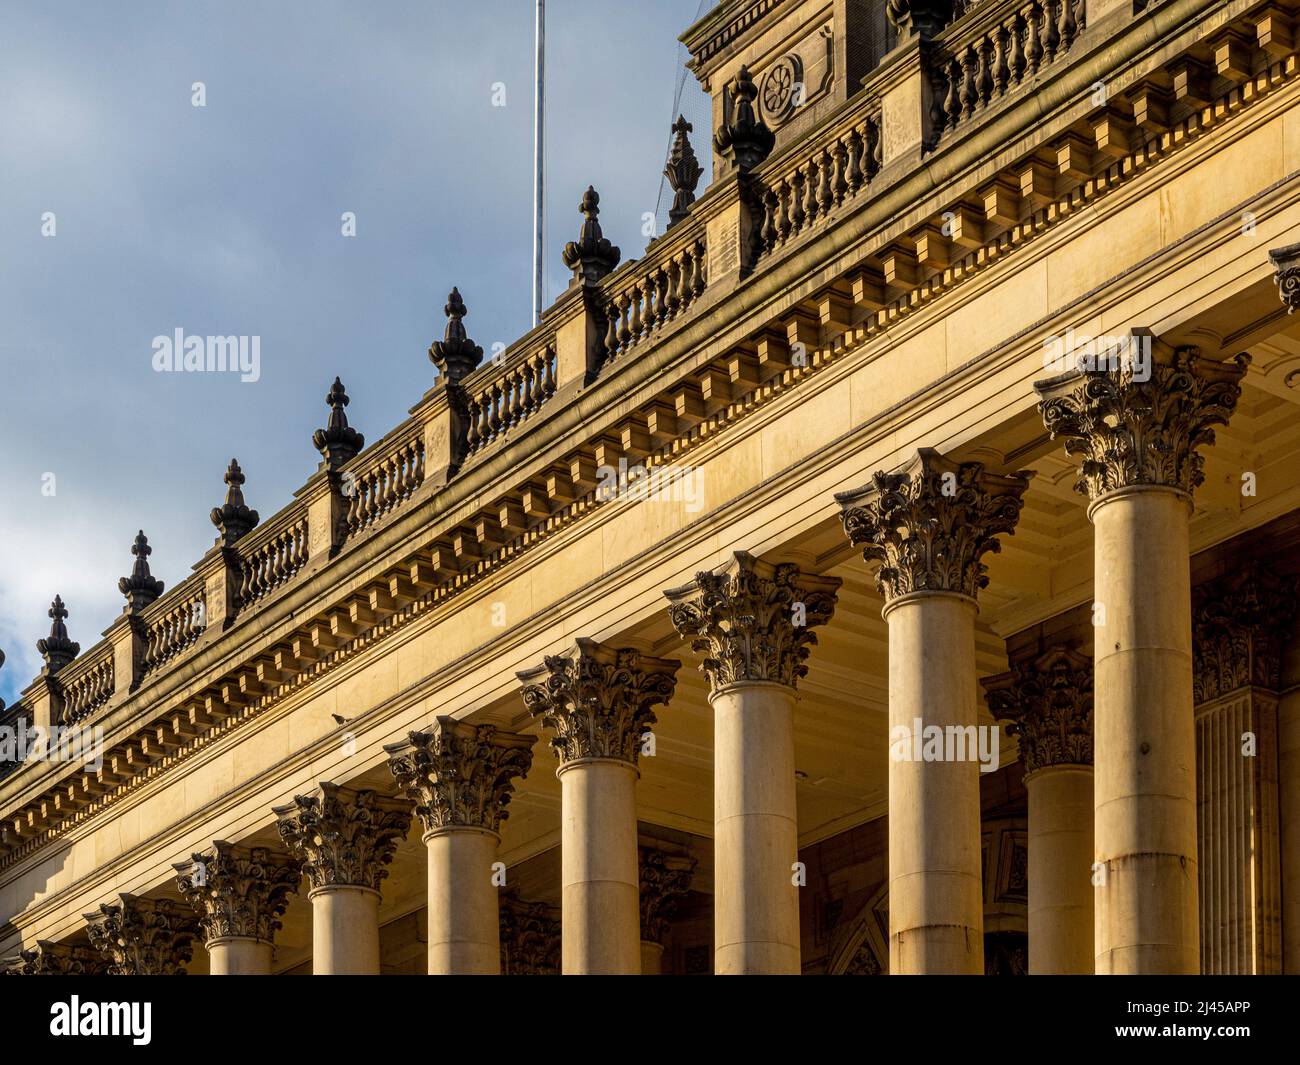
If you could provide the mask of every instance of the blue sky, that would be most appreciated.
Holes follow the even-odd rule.
[[[327,417],[323,396],[336,373],[349,388],[351,421],[373,441],[402,418],[434,379],[426,348],[442,332],[444,297],[455,283],[469,305],[469,332],[486,350],[527,330],[531,314],[532,3],[528,0],[227,3],[5,2],[0,12],[0,365],[3,376],[0,479],[0,697],[12,702],[40,668],[34,642],[49,630],[45,612],[55,591],[68,602],[70,635],[88,649],[122,608],[116,579],[130,571],[129,547],[138,527],[151,538],[153,572],[170,586],[186,576],[216,534],[206,514],[223,496],[222,473],[233,455],[245,469],[247,502],[269,517],[317,467],[310,435]],[[547,267],[550,298],[568,282],[559,249],[578,232],[577,202],[589,182],[601,191],[604,231],[630,258],[641,254],[643,212],[668,210],[660,180],[684,51],[676,39],[711,0],[547,0]],[[261,337],[261,378],[153,372],[151,340],[180,328],[188,333]],[[707,101],[688,75],[683,102],[701,161],[708,165]],[[356,238],[340,233],[344,211],[356,212]],[[205,85],[206,107],[192,106],[192,84]],[[45,212],[54,213],[55,236],[41,234]],[[492,106],[498,85],[505,85],[505,106]]]

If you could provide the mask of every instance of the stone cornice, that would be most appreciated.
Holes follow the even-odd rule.
[[[550,742],[562,767],[581,759],[613,759],[637,765],[644,732],[656,723],[654,706],[668,703],[673,696],[680,662],[652,657],[632,648],[614,647],[579,637],[574,648],[564,654],[545,657],[543,664],[518,674],[523,701],[530,714],[557,734]]]
[[[166,899],[152,899],[123,893],[116,903],[102,904],[98,911],[85,914],[90,942],[109,962],[108,975],[182,975],[192,955],[192,942],[199,933],[199,922],[187,905]]]
[[[302,866],[299,860],[262,848],[249,848],[219,840],[208,851],[194,854],[190,861],[175,864],[178,887],[182,895],[197,912],[206,942],[230,937],[251,938],[271,944],[291,895],[297,891],[302,877]]]
[[[391,770],[401,791],[413,802],[426,834],[457,828],[473,828],[499,834],[501,821],[506,820],[516,778],[525,777],[531,766],[534,737],[499,730],[492,725],[478,725],[441,715],[430,732],[411,731],[407,740],[386,746]]]
[[[1054,647],[1035,657],[1015,663],[1010,671],[981,680],[991,714],[995,720],[1009,722],[1008,733],[1019,738],[1021,759],[1027,776],[1047,768],[1069,765],[1091,766],[1093,762],[1092,725],[1093,691],[1093,664],[1091,658],[1066,647]]]
[[[322,782],[313,794],[295,796],[293,802],[274,808],[282,841],[301,863],[313,890],[334,887],[359,887],[378,891],[398,843],[407,833],[411,816],[409,804],[370,792]]]
[[[988,584],[983,555],[1000,550],[998,536],[1013,534],[1032,472],[1022,471],[1013,475],[990,474],[977,462],[957,463],[931,449],[921,449],[902,473],[877,472],[871,485],[836,496],[849,542],[862,548],[865,561],[882,563],[877,572],[877,585],[888,603],[918,592],[946,592],[973,598]]]

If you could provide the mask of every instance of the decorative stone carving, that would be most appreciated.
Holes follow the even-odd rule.
[[[90,947],[46,941],[38,941],[35,947],[23,951],[17,956],[0,963],[0,970],[6,975],[100,976],[108,973],[109,963],[99,952]]]
[[[322,781],[315,794],[295,796],[292,802],[272,809],[278,819],[279,834],[293,855],[300,861],[313,889],[341,886],[363,887],[379,891],[398,842],[407,834],[411,816],[408,804],[404,801],[384,797],[373,791],[354,789]]]
[[[167,899],[153,899],[122,893],[117,903],[101,904],[98,911],[85,914],[91,945],[109,961],[107,975],[183,975],[192,954],[192,944],[200,929],[198,920],[187,905]]]
[[[714,139],[714,146],[718,154],[728,161],[732,168],[745,173],[758,166],[770,153],[775,143],[775,134],[757,115],[754,107],[757,91],[747,66],[741,65],[731,91],[733,101],[730,119],[717,130]]]
[[[467,308],[457,288],[453,287],[444,308],[447,319],[443,341],[434,341],[429,350],[429,357],[447,383],[457,385],[480,364],[483,354],[482,348],[469,338],[463,320],[467,313]]]
[[[147,557],[153,552],[144,533],[140,529],[130,551],[135,559],[130,576],[121,578],[118,584],[120,592],[127,598],[127,610],[132,613],[138,613],[160,596],[165,588],[163,582],[152,577]]]
[[[639,847],[640,862],[639,893],[641,917],[641,939],[662,945],[665,941],[671,921],[682,899],[690,889],[692,876],[697,864],[695,859],[687,855],[669,854],[656,847]]]
[[[1096,369],[1080,369],[1034,384],[1040,398],[1039,408],[1052,439],[1064,439],[1067,454],[1083,456],[1075,488],[1095,502],[1112,491],[1139,486],[1163,486],[1190,494],[1204,481],[1203,458],[1198,449],[1214,442],[1213,424],[1226,424],[1240,397],[1240,384],[1250,360],[1246,353],[1227,363],[1202,359],[1195,348],[1172,349],[1156,342],[1148,381],[1136,380],[1134,364],[1126,362],[1117,369],[1105,367],[1101,358]]]
[[[1297,581],[1293,576],[1263,575],[1253,565],[1244,572],[1198,586],[1193,593],[1193,698],[1198,705],[1253,685],[1275,692],[1279,689],[1282,655],[1297,608]]]
[[[1051,648],[1035,658],[1015,663],[1010,671],[981,680],[991,714],[997,721],[1009,721],[1008,734],[1019,737],[1021,759],[1027,776],[1042,769],[1060,765],[1093,765],[1092,738],[1093,676],[1092,659],[1064,646]]]
[[[178,888],[183,896],[198,913],[206,942],[231,937],[251,938],[270,943],[281,926],[280,919],[288,906],[289,896],[297,891],[302,875],[302,866],[298,860],[263,848],[249,848],[218,840],[208,852],[193,854],[190,862],[176,863]]]
[[[979,462],[956,463],[932,449],[920,449],[904,473],[876,473],[870,486],[837,495],[846,534],[854,545],[863,547],[864,560],[881,562],[876,581],[887,602],[915,592],[948,592],[975,598],[988,581],[983,555],[1000,550],[998,535],[1013,534],[1032,472],[1024,470],[1012,475],[990,474]]]
[[[258,512],[246,506],[242,491],[245,478],[237,461],[233,457],[224,478],[227,488],[226,500],[221,507],[212,509],[210,519],[219,532],[218,543],[228,547],[252,530],[259,522]]]
[[[574,282],[593,286],[617,267],[621,257],[620,249],[604,237],[598,218],[599,212],[599,196],[593,186],[589,186],[582,198],[579,209],[584,218],[578,241],[567,242],[562,253],[562,259],[566,267],[574,271]]]
[[[501,964],[501,975],[559,975],[561,971],[561,924],[558,911],[541,902],[527,902],[513,895],[506,895],[501,899],[499,921]]]
[[[887,0],[886,11],[890,23],[897,29],[900,39],[917,36],[928,40],[940,32],[962,12],[955,10],[954,0]],[[970,0],[961,0],[961,9],[969,6]]]
[[[501,822],[506,819],[516,777],[525,777],[531,766],[534,737],[501,731],[490,725],[478,725],[441,715],[430,732],[412,731],[407,740],[384,747],[389,754],[389,766],[401,790],[414,804],[426,834],[457,827],[471,827],[499,833]]]
[[[802,91],[803,79],[803,59],[796,51],[779,58],[763,75],[760,96],[763,114],[778,123],[783,122],[799,104],[798,94]]]
[[[728,563],[714,571],[701,571],[690,585],[664,593],[670,602],[670,620],[681,636],[691,638],[693,650],[707,655],[700,665],[715,695],[735,684],[769,681],[794,688],[808,670],[806,660],[817,640],[814,628],[828,623],[833,615],[840,581],[834,578],[802,573],[794,563],[770,564],[746,552],[736,552]]]
[[[60,596],[56,594],[47,615],[52,619],[50,635],[37,641],[37,647],[51,676],[73,661],[80,652],[80,644],[70,639],[65,621],[69,614]]]
[[[669,212],[668,229],[688,217],[690,205],[695,201],[695,190],[703,172],[687,135],[694,130],[692,124],[686,121],[682,114],[671,126],[674,137],[664,174],[674,193],[674,200]]]
[[[325,462],[330,468],[338,468],[354,457],[364,448],[364,436],[349,425],[345,408],[351,402],[340,379],[337,375],[325,399],[331,411],[326,428],[314,431],[313,444],[322,455]]]
[[[1280,301],[1288,307],[1287,313],[1292,314],[1300,304],[1300,243],[1268,251],[1268,255],[1274,266],[1275,272],[1275,281],[1278,287]]]
[[[642,734],[656,722],[653,706],[670,702],[681,662],[651,657],[631,648],[614,648],[587,638],[578,638],[574,648],[562,655],[546,656],[543,665],[516,674],[522,684],[522,697],[529,712],[557,734],[550,743],[562,765],[586,758],[615,759],[637,764]]]

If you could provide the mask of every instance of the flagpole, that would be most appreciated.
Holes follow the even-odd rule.
[[[536,0],[535,47],[535,101],[533,206],[534,211],[533,258],[533,325],[539,324],[543,302],[544,272],[543,258],[544,212],[544,37],[545,31],[544,0]]]

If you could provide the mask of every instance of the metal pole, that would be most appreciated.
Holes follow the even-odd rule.
[[[533,254],[534,275],[533,284],[533,325],[539,324],[543,301],[544,274],[543,257],[544,221],[544,37],[545,29],[544,0],[536,0],[535,61],[535,79],[534,176],[533,197],[534,219]]]

